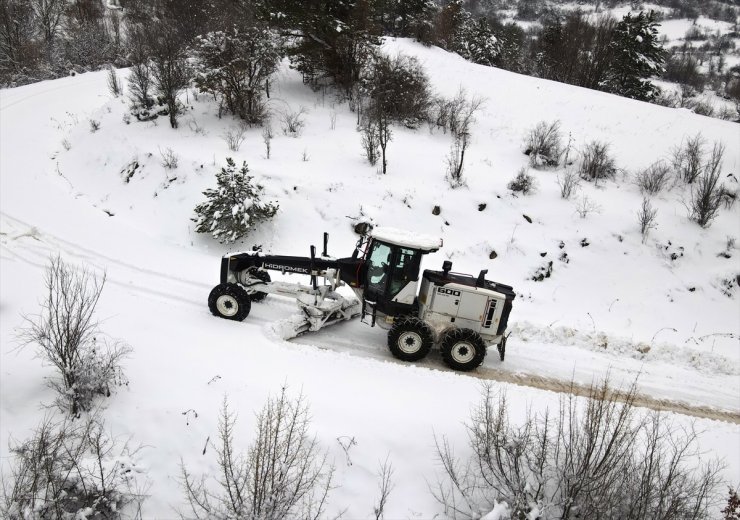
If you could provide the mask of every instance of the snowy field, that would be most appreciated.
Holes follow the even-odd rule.
[[[257,410],[286,383],[292,393],[303,392],[311,406],[312,429],[335,462],[339,487],[331,495],[331,511],[347,510],[344,518],[370,518],[377,493],[377,464],[388,456],[396,469],[395,486],[386,510],[387,518],[432,518],[442,513],[428,489],[438,473],[433,434],[445,434],[462,449],[466,438],[463,423],[479,396],[480,378],[493,379],[496,390],[507,391],[514,421],[526,411],[556,407],[561,390],[572,380],[583,386],[610,373],[613,383],[626,386],[636,378],[644,404],[666,408],[677,425],[693,425],[701,432],[702,456],[726,459],[725,479],[736,486],[740,481],[740,292],[732,282],[740,273],[740,204],[722,211],[709,229],[702,229],[687,219],[687,189],[678,185],[654,198],[658,225],[643,244],[636,217],[642,198],[632,176],[697,133],[726,146],[723,181],[735,191],[740,173],[740,125],[476,65],[441,50],[401,40],[385,42],[386,51],[417,55],[438,94],[453,96],[461,87],[486,99],[475,125],[462,188],[450,190],[443,162],[453,139],[437,130],[393,128],[387,176],[380,175],[363,159],[355,115],[329,92],[313,92],[284,64],[269,100],[276,134],[267,160],[259,128],[249,130],[240,151],[230,153],[221,135],[238,123],[229,117],[218,119],[215,104],[205,96],[183,96],[189,108],[175,131],[162,118],[155,123],[126,122],[127,100],[110,96],[102,71],[0,92],[0,446],[5,460],[9,438],[25,439],[53,398],[43,379],[52,373],[27,349],[17,350],[16,332],[24,314],[36,313],[43,288],[42,272],[51,254],[108,274],[99,309],[103,331],[130,344],[134,351],[124,366],[130,383],[100,404],[112,434],[143,444],[136,461],[150,483],[144,518],[172,518],[183,504],[178,479],[181,459],[195,474],[215,472],[215,455],[202,453],[208,438],[215,439],[219,407],[225,395],[239,415],[239,446],[248,446]],[[293,301],[275,296],[255,305],[244,323],[219,320],[209,314],[205,297],[218,280],[221,254],[261,244],[265,253],[303,255],[329,231],[329,254],[349,257],[356,240],[351,225],[359,217],[444,238],[444,249],[425,258],[424,268],[437,269],[449,258],[455,271],[475,273],[486,267],[490,279],[512,285],[516,291],[505,363],[493,351],[474,375],[448,372],[435,352],[419,365],[397,363],[387,350],[385,332],[354,321],[288,342],[276,338],[269,325],[294,313]],[[193,232],[193,209],[227,157],[244,162],[281,208],[275,218],[244,241],[227,248]],[[620,172],[615,180],[595,185],[584,182],[573,200],[561,199],[557,179],[564,171],[531,170],[538,183],[533,196],[514,196],[506,186],[528,159],[522,152],[523,135],[541,120],[558,121],[575,154],[593,139],[608,142]],[[299,139],[281,135],[280,113],[306,107],[305,127]],[[163,169],[160,155],[169,148],[179,157],[177,170]],[[536,271],[552,260],[552,275],[540,283],[531,280]],[[575,208],[586,196],[595,208],[583,219]],[[338,438],[357,440],[346,456]],[[133,161],[140,165],[126,182]],[[101,124],[91,133],[90,119]]]

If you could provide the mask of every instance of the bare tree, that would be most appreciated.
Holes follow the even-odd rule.
[[[482,107],[484,100],[478,96],[468,99],[465,90],[461,88],[451,104],[449,114],[449,124],[454,140],[448,159],[448,177],[452,187],[463,185],[463,173],[465,156],[470,143],[472,126],[475,121],[475,114]]]
[[[130,460],[138,452],[126,443],[120,443],[107,434],[103,423],[96,417],[88,417],[82,420],[61,419],[56,421],[53,416],[47,414],[36,428],[31,438],[23,442],[10,444],[10,474],[3,475],[0,490],[0,516],[12,520],[29,518],[28,513],[33,512],[32,518],[45,518],[54,519],[87,517],[117,519],[122,517],[122,506],[130,502],[143,500],[143,497],[133,497],[130,490],[138,472],[131,471],[131,462],[122,464],[122,460]]]
[[[373,121],[366,121],[362,128],[362,146],[366,157],[370,165],[374,166],[377,162],[378,158],[379,140],[378,130],[377,127]]]
[[[29,3],[24,0],[1,0],[0,5],[0,73],[11,73],[32,65],[37,57],[33,44],[35,31],[34,24],[34,13]]]
[[[382,464],[379,465],[378,476],[380,480],[379,485],[379,492],[378,503],[374,507],[375,520],[382,520],[384,517],[386,504],[393,489],[395,487],[392,480],[394,470],[388,456]]]
[[[315,437],[310,437],[308,432],[310,420],[304,397],[290,398],[284,387],[278,396],[269,399],[257,417],[256,436],[246,453],[240,453],[234,443],[236,415],[229,410],[226,398],[221,411],[218,443],[215,447],[220,473],[217,482],[217,491],[210,491],[206,486],[205,477],[196,481],[182,463],[182,484],[189,507],[189,512],[180,512],[180,518],[207,519],[256,518],[263,520],[280,520],[286,518],[319,519],[323,514],[328,494],[331,489],[334,467],[328,463],[326,452],[321,451]]]
[[[149,50],[147,42],[147,33],[140,27],[134,26],[129,29],[128,46],[130,50],[132,63],[128,80],[129,91],[132,103],[132,110],[138,119],[146,119],[149,115],[148,111],[154,104],[154,100],[151,95],[152,85],[151,63],[149,57]]]
[[[149,46],[152,58],[151,63],[152,82],[155,92],[166,104],[170,122],[172,128],[178,128],[178,117],[182,110],[181,105],[178,100],[179,94],[187,88],[190,80],[190,72],[185,57],[185,47],[173,29],[163,22],[156,25],[149,30]]]
[[[61,25],[62,19],[66,5],[66,0],[31,0],[31,6],[36,16],[37,23],[41,33],[47,46],[51,46]]]
[[[696,453],[697,434],[691,430],[681,429],[666,421],[658,411],[640,417],[635,408],[635,384],[625,391],[614,390],[605,381],[591,386],[588,397],[583,403],[571,393],[563,397],[555,414],[548,411],[538,415],[528,411],[521,425],[511,423],[505,394],[494,395],[491,384],[484,386],[481,402],[473,411],[467,427],[469,444],[473,454],[468,461],[459,459],[446,437],[436,438],[437,453],[443,468],[443,477],[432,491],[436,499],[445,506],[445,511],[451,518],[477,518],[491,511],[499,501],[504,501],[510,506],[510,519],[529,518],[536,509],[538,518],[565,520],[579,518],[617,518],[621,520],[668,519],[696,520],[709,518],[709,508],[714,503],[722,465],[715,461],[693,466],[689,463]]]
[[[26,325],[21,331],[20,336],[25,345],[34,345],[40,358],[55,367],[58,377],[50,379],[50,385],[57,393],[59,406],[75,416],[82,411],[90,410],[95,395],[109,396],[113,385],[124,382],[123,374],[120,363],[131,351],[130,347],[118,341],[107,341],[99,328],[95,313],[105,282],[105,274],[101,277],[87,270],[77,270],[62,261],[59,256],[51,259],[45,275],[46,295],[41,304],[42,310],[39,316],[25,316]]]
[[[392,140],[393,136],[390,126],[390,117],[386,114],[379,112],[377,112],[374,119],[376,124],[378,145],[379,145],[381,152],[382,173],[387,174],[387,145]]]

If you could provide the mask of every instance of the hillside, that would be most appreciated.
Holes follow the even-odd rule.
[[[462,186],[453,190],[445,178],[445,159],[453,139],[438,130],[393,127],[388,173],[382,176],[363,159],[355,115],[329,91],[314,92],[284,63],[269,100],[275,137],[267,160],[260,128],[249,129],[239,152],[229,151],[222,135],[238,123],[228,116],[218,119],[216,105],[206,96],[187,93],[188,112],[174,131],[163,121],[142,124],[127,117],[127,100],[109,95],[105,73],[94,73],[0,91],[0,357],[0,445],[7,446],[9,437],[23,438],[41,416],[37,404],[52,400],[43,378],[50,373],[28,349],[18,350],[15,334],[23,313],[34,314],[43,289],[42,270],[49,256],[58,253],[71,262],[107,272],[108,282],[99,307],[104,331],[134,347],[124,366],[130,383],[105,402],[105,416],[112,431],[144,445],[136,465],[145,470],[151,485],[144,517],[169,518],[183,505],[177,481],[181,459],[195,472],[214,471],[215,458],[201,455],[207,438],[215,438],[218,408],[225,395],[239,415],[240,445],[247,446],[256,410],[285,384],[308,399],[318,440],[336,461],[339,488],[330,495],[333,512],[347,508],[346,518],[370,518],[376,494],[377,463],[389,455],[396,469],[396,488],[387,508],[388,518],[429,518],[441,510],[426,486],[435,479],[434,432],[464,443],[463,421],[478,397],[479,379],[446,371],[436,354],[418,365],[396,363],[385,348],[385,332],[355,321],[289,342],[277,340],[269,325],[295,311],[291,300],[272,296],[240,324],[212,318],[205,303],[209,289],[217,283],[220,255],[259,244],[269,253],[303,255],[329,231],[329,253],[349,256],[357,238],[351,227],[357,218],[443,237],[445,248],[425,259],[425,268],[438,269],[447,258],[460,273],[489,269],[489,278],[512,285],[516,291],[506,362],[491,352],[477,375],[524,384],[494,383],[521,412],[529,405],[541,411],[558,403],[555,383],[588,383],[609,373],[616,384],[627,385],[638,376],[639,393],[705,417],[718,410],[727,421],[696,419],[704,451],[726,459],[725,479],[740,482],[740,374],[739,205],[723,210],[707,230],[687,219],[687,188],[678,184],[654,198],[658,225],[643,244],[636,217],[642,198],[632,176],[698,133],[726,146],[722,180],[734,191],[740,174],[740,126],[732,123],[468,63],[455,55],[400,39],[384,42],[385,52],[417,55],[438,94],[452,97],[460,88],[486,99],[476,118]],[[226,247],[193,232],[193,209],[227,157],[246,163],[280,209],[276,217],[240,243]],[[564,170],[530,170],[538,185],[535,194],[515,197],[506,185],[528,161],[521,148],[524,135],[539,122],[558,120],[575,153],[593,139],[606,142],[620,170],[615,179],[595,185],[585,182],[572,200],[561,199],[557,178]],[[281,134],[280,114],[306,107],[304,130],[297,139]],[[170,148],[178,158],[177,169],[164,169],[160,156]],[[552,260],[552,275],[539,283],[531,278]],[[348,465],[340,437],[356,438]],[[594,208],[584,219],[575,209],[585,196]],[[671,413],[678,425],[695,420]],[[101,127],[92,133],[90,119]]]

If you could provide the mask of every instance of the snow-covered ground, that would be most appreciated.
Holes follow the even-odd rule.
[[[104,415],[113,434],[142,443],[138,464],[146,470],[151,486],[144,517],[169,518],[183,502],[177,481],[180,459],[195,473],[215,471],[215,456],[202,453],[207,438],[215,438],[218,408],[225,395],[239,415],[239,446],[247,447],[255,420],[253,412],[286,383],[294,394],[302,390],[311,405],[313,430],[337,463],[339,488],[331,496],[332,511],[347,509],[346,518],[370,518],[377,495],[376,467],[388,454],[394,465],[396,487],[386,510],[389,518],[430,518],[441,511],[427,489],[437,473],[432,433],[447,434],[459,447],[465,443],[464,421],[477,398],[481,377],[522,383],[495,382],[496,388],[508,392],[513,418],[558,404],[557,387],[535,381],[587,384],[610,373],[615,384],[628,384],[637,377],[640,394],[657,402],[669,401],[700,417],[718,410],[725,421],[671,414],[678,424],[696,424],[704,453],[726,459],[728,482],[740,482],[740,290],[723,285],[740,274],[740,205],[723,210],[709,229],[702,229],[687,219],[687,190],[678,185],[654,198],[658,225],[643,244],[635,217],[642,200],[632,174],[668,154],[688,136],[701,132],[708,141],[726,144],[723,181],[734,191],[740,171],[740,126],[731,123],[472,64],[441,50],[401,40],[385,42],[385,50],[419,56],[437,93],[450,97],[461,87],[486,99],[475,124],[462,187],[452,191],[443,175],[451,138],[437,130],[393,128],[388,175],[380,175],[364,161],[353,114],[329,92],[312,92],[287,65],[281,68],[270,102],[276,136],[267,160],[259,129],[250,130],[239,152],[230,152],[221,136],[238,122],[217,118],[215,105],[205,96],[183,98],[190,108],[175,131],[162,119],[155,123],[124,122],[127,100],[110,96],[103,72],[0,91],[0,445],[6,458],[9,437],[23,440],[42,415],[41,404],[52,400],[43,378],[51,373],[29,350],[17,350],[16,330],[24,313],[36,313],[43,286],[42,273],[49,256],[58,253],[73,263],[107,271],[108,281],[99,309],[104,331],[131,344],[134,354],[124,363],[130,383],[104,402]],[[217,283],[220,254],[260,243],[268,253],[303,255],[329,231],[331,255],[349,256],[356,240],[350,224],[359,217],[444,238],[444,249],[426,258],[425,268],[437,269],[449,258],[455,271],[476,273],[486,267],[491,279],[513,285],[517,293],[505,363],[493,352],[473,376],[449,372],[434,353],[421,364],[396,363],[385,347],[385,332],[354,321],[288,342],[276,338],[269,325],[295,311],[291,300],[271,296],[239,324],[213,318],[206,307],[207,292]],[[244,162],[281,208],[274,220],[231,248],[193,233],[192,211],[227,156]],[[575,153],[591,140],[606,141],[621,171],[615,180],[595,186],[584,182],[572,201],[561,200],[557,180],[562,171],[531,171],[538,183],[536,194],[516,197],[505,186],[528,161],[522,153],[522,137],[538,122],[558,120]],[[280,133],[280,113],[307,108],[305,129],[295,140]],[[177,170],[165,170],[160,157],[169,148],[180,158]],[[552,260],[552,276],[539,283],[531,279],[537,269]],[[582,219],[575,207],[586,196],[596,209]],[[349,449],[350,466],[338,438],[354,438],[357,444]],[[135,161],[140,165],[126,183],[126,168]],[[100,123],[100,129],[91,133],[90,119]]]

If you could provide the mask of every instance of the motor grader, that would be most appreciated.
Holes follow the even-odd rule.
[[[365,323],[388,330],[388,347],[396,358],[406,361],[416,361],[425,357],[435,344],[439,345],[444,363],[456,370],[467,371],[475,369],[483,362],[488,346],[496,345],[502,362],[505,356],[507,324],[515,294],[511,286],[485,279],[488,270],[482,270],[477,276],[452,272],[452,262],[444,260],[441,271],[420,269],[423,256],[438,250],[443,246],[441,239],[387,227],[366,226],[351,257],[334,259],[327,254],[328,234],[324,233],[323,252],[317,256],[315,246],[310,246],[310,257],[263,255],[259,249],[224,255],[221,262],[220,282],[209,294],[208,305],[213,315],[232,320],[244,320],[249,314],[252,302],[259,302],[269,294],[294,297],[301,312],[277,326],[283,338],[288,339],[310,331],[317,331],[329,325],[359,317]],[[310,276],[310,285],[271,280],[269,271]],[[357,298],[345,297],[336,291],[341,285],[350,287]]]

